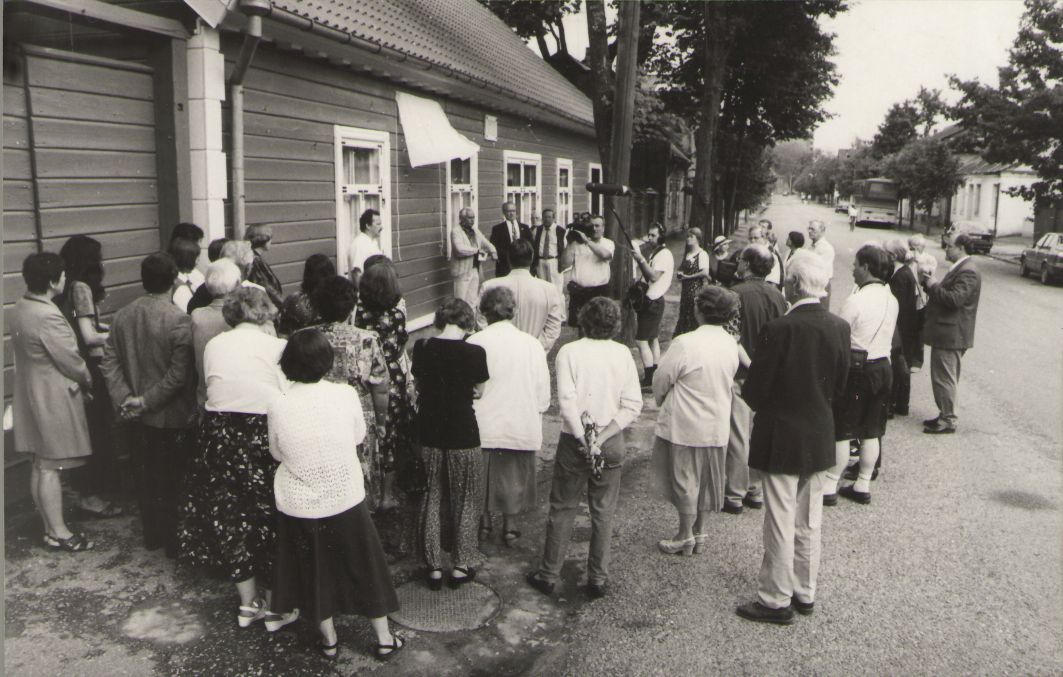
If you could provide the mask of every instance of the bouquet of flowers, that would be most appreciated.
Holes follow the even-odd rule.
[[[605,461],[602,451],[598,443],[598,428],[590,414],[584,411],[581,416],[581,422],[584,428],[583,443],[590,464],[592,469],[592,474],[596,479],[600,479],[604,467]]]

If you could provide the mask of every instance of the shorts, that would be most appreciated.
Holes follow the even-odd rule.
[[[665,306],[665,300],[663,296],[654,300],[646,300],[643,304],[641,309],[637,311],[637,321],[636,340],[641,341],[651,341],[659,337],[661,323]]]
[[[868,361],[862,370],[850,370],[844,399],[835,403],[834,408],[835,432],[835,441],[842,441],[856,439],[876,439],[884,436],[892,385],[892,366],[887,357]]]

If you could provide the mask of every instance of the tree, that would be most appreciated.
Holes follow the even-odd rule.
[[[962,81],[953,76],[950,83],[962,93],[962,100],[950,111],[983,150],[982,155],[987,161],[1030,166],[1041,179],[1028,187],[1011,191],[1026,198],[1047,201],[1063,199],[1063,49],[1063,4],[1058,0],[1026,0],[1020,29],[1009,55],[1008,65],[998,69],[999,85],[994,88],[976,81]]]
[[[852,196],[859,192],[859,183],[865,179],[881,175],[883,173],[882,160],[875,157],[868,146],[859,149],[839,161],[835,177],[835,190],[842,196]]]
[[[525,40],[535,39],[544,60],[552,56],[545,36],[553,36],[558,51],[568,52],[565,30],[562,21],[565,16],[579,11],[580,4],[579,0],[478,0],[511,27],[518,36]]]
[[[888,111],[871,144],[871,154],[877,158],[883,158],[898,152],[908,144],[919,136],[917,126],[920,121],[919,112],[915,104],[910,101],[905,101],[900,103],[894,103]]]
[[[786,180],[786,189],[791,192],[794,188],[793,181],[812,163],[813,157],[812,145],[806,140],[792,140],[777,144],[771,151],[772,165],[777,175]]]
[[[936,200],[953,195],[961,182],[958,160],[951,154],[945,142],[936,139],[922,138],[910,143],[886,161],[886,174],[898,182],[899,194],[909,199],[909,220],[914,228],[914,214],[916,208],[923,209],[928,215]]]

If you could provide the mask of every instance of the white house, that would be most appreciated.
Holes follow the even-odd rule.
[[[963,180],[952,200],[952,221],[961,230],[974,230],[995,233],[996,237],[1013,236],[1033,237],[1034,229],[1034,203],[1007,193],[1010,188],[1028,186],[1038,179],[1032,169],[1020,166],[989,163],[974,154],[959,155],[961,173]]]

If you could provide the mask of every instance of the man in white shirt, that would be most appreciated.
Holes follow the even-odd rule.
[[[500,512],[503,516],[503,541],[511,548],[521,535],[515,528],[517,515],[536,506],[536,454],[542,447],[542,413],[546,411],[551,401],[550,376],[544,351],[540,343],[514,325],[517,301],[513,292],[505,286],[497,285],[485,290],[478,305],[489,326],[468,338],[467,343],[481,346],[485,350],[489,375],[480,398],[473,401],[484,459],[486,508],[480,524],[490,524],[490,513]],[[527,278],[555,291],[550,284],[531,277]],[[519,240],[511,248],[528,243]]]
[[[772,268],[768,275],[764,277],[765,281],[776,286],[776,288],[781,288],[783,279],[783,267],[781,258],[775,248],[774,244],[770,242],[767,236],[767,232],[771,225],[771,222],[767,220],[761,220],[757,225],[750,228],[748,234],[748,243],[751,245],[755,244],[762,245],[772,254]]]
[[[569,326],[578,326],[579,309],[593,298],[607,296],[611,272],[610,265],[615,249],[615,242],[604,237],[605,227],[604,217],[595,216],[591,219],[592,235],[589,237],[576,228],[569,231],[570,242],[561,255],[560,270],[572,269],[569,290]]]
[[[487,281],[483,285],[481,298],[485,297],[489,290],[496,288],[507,288],[515,298],[515,314],[511,322],[516,328],[536,338],[544,350],[550,351],[559,336],[564,316],[564,302],[560,291],[550,282],[533,277],[529,271],[534,254],[531,243],[522,239],[510,245],[509,260],[513,267],[508,275]]]
[[[379,212],[374,209],[366,209],[359,218],[360,231],[351,242],[348,252],[348,262],[351,278],[356,285],[364,268],[365,261],[371,256],[384,253],[381,248],[379,238],[383,228],[382,220]]]
[[[828,283],[826,289],[826,295],[821,298],[821,303],[826,311],[830,309],[830,303],[831,285],[829,281],[833,276],[835,252],[834,248],[824,237],[826,226],[822,220],[813,220],[809,222],[808,232],[810,243],[807,249],[820,257],[826,265],[829,273]]]
[[[880,451],[880,439],[885,433],[888,407],[892,390],[892,370],[890,355],[899,306],[887,283],[892,273],[892,261],[887,251],[879,244],[866,244],[858,250],[853,265],[853,277],[858,288],[845,302],[839,314],[850,326],[851,349],[855,354],[866,353],[866,360],[862,368],[852,363],[844,398],[834,404],[836,466],[827,473],[824,505],[834,505],[837,493],[862,504],[870,503],[870,483]],[[839,481],[848,463],[851,439],[859,439],[861,445],[858,477],[854,485],[839,488]]]
[[[637,276],[642,277],[648,285],[643,302],[637,311],[636,341],[644,369],[644,375],[641,384],[644,389],[652,388],[654,372],[661,358],[659,338],[661,320],[663,316],[665,301],[664,297],[671,284],[674,274],[674,257],[665,244],[665,236],[662,224],[654,223],[650,228],[644,242],[651,243],[653,248],[648,259],[642,254],[639,246],[632,249],[633,260],[637,268]]]
[[[586,592],[593,599],[605,596],[612,529],[611,523],[619,495],[622,465],[626,449],[623,432],[640,414],[643,402],[636,367],[628,349],[622,344],[612,340],[620,328],[620,307],[614,300],[598,297],[587,302],[578,318],[585,338],[562,346],[557,355],[555,368],[562,428],[556,452],[544,549],[538,570],[525,576],[528,584],[545,594],[551,594],[560,576],[580,500],[585,497],[590,513],[592,532],[588,559]],[[585,423],[593,426],[596,436],[589,449]],[[596,474],[591,461],[595,456],[601,459],[600,473]]]

